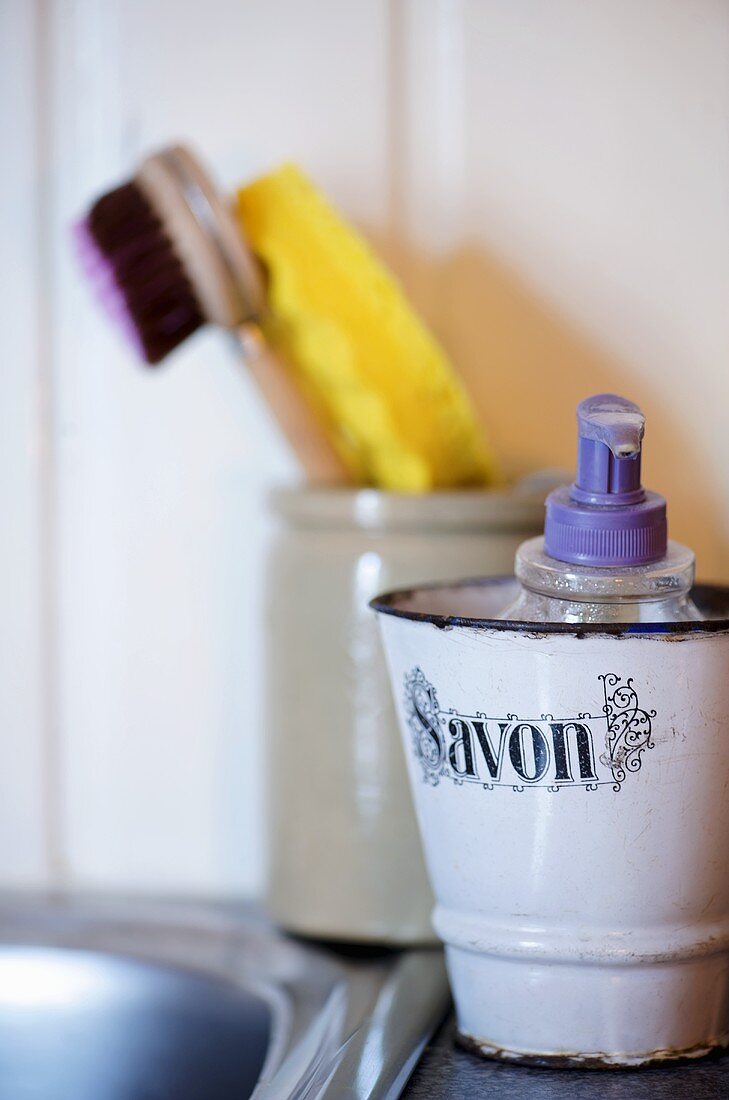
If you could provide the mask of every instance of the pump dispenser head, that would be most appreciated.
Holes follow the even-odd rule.
[[[666,503],[663,497],[641,487],[641,451],[645,420],[637,404],[612,394],[599,394],[582,401],[577,408],[578,438],[577,474],[574,485],[557,489],[547,497],[544,550],[549,556],[566,562],[597,567],[627,567],[649,563],[665,557],[667,549]]]

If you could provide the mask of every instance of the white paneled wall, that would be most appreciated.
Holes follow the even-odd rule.
[[[49,819],[46,814],[47,786],[45,728],[47,652],[44,646],[43,618],[48,609],[48,588],[42,581],[45,566],[43,513],[48,501],[45,485],[45,396],[43,358],[48,350],[45,329],[47,314],[38,312],[46,284],[42,272],[41,235],[36,213],[42,192],[41,134],[38,125],[38,71],[37,26],[33,6],[17,3],[0,5],[0,97],[4,156],[0,194],[2,237],[2,328],[0,371],[0,505],[2,509],[2,537],[0,543],[0,778],[0,878],[17,883],[33,882],[47,873]]]
[[[55,26],[54,125],[59,184],[55,286],[61,301],[55,376],[58,409],[60,642],[65,848],[69,871],[77,881],[213,891],[252,889],[259,880],[261,851],[262,609],[261,578],[267,531],[264,490],[294,473],[290,460],[223,337],[207,333],[154,375],[139,369],[94,313],[76,279],[64,240],[65,225],[93,194],[127,171],[149,148],[183,135],[195,143],[230,184],[293,156],[340,190],[360,219],[379,223],[386,194],[387,12],[384,4],[313,6],[293,4],[94,3],[59,4]],[[350,52],[340,48],[351,37],[358,47]]]
[[[0,219],[8,271],[0,372],[3,538],[0,721],[4,787],[0,810],[0,878],[16,881],[58,880],[109,887],[237,892],[257,889],[261,872],[261,749],[265,727],[260,636],[266,624],[260,582],[269,530],[264,501],[267,486],[295,477],[294,466],[222,337],[206,332],[156,373],[141,370],[100,320],[68,254],[68,224],[94,194],[122,178],[147,149],[181,136],[196,144],[229,186],[287,158],[299,161],[388,258],[463,369],[507,469],[571,463],[573,403],[592,390],[616,387],[643,402],[650,415],[648,481],[671,496],[674,535],[697,546],[705,577],[729,579],[729,448],[725,428],[729,343],[729,7],[720,0],[514,0],[174,0],[7,0],[0,8],[0,83],[5,163]]]

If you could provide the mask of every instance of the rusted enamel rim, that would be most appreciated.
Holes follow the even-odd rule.
[[[729,1044],[729,1036],[723,1036],[711,1045],[702,1044],[688,1049],[654,1051],[641,1057],[630,1056],[623,1059],[619,1056],[566,1054],[554,1055],[534,1055],[500,1048],[456,1030],[455,1039],[458,1046],[476,1056],[513,1065],[550,1069],[596,1070],[642,1070],[661,1065],[689,1064],[701,1059],[716,1058],[725,1053]]]
[[[641,636],[729,632],[729,586],[696,585],[690,595],[703,613],[712,617],[705,620],[670,623],[663,622],[617,623],[560,623],[526,622],[456,615],[448,615],[410,610],[400,605],[410,601],[417,592],[440,592],[468,588],[484,588],[515,583],[512,576],[469,578],[453,582],[428,584],[384,593],[370,601],[369,606],[380,613],[417,622],[429,623],[441,629],[461,627],[472,629],[515,632],[531,634],[565,634],[580,637],[587,635]]]

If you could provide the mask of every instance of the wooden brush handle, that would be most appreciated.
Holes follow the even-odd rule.
[[[268,347],[257,326],[246,323],[236,330],[236,335],[248,369],[275,418],[309,481],[319,485],[351,485],[352,478],[345,464],[328,438],[320,418],[302,393],[291,372],[276,354]]]

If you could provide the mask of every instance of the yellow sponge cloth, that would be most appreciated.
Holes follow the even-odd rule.
[[[484,484],[493,479],[494,466],[484,447],[473,407],[442,350],[415,316],[399,287],[361,238],[337,214],[306,177],[291,164],[238,191],[238,214],[246,239],[267,270],[270,317],[266,323],[268,340],[283,352],[305,393],[320,408],[334,443],[357,482],[399,491],[416,492],[439,488]]]

